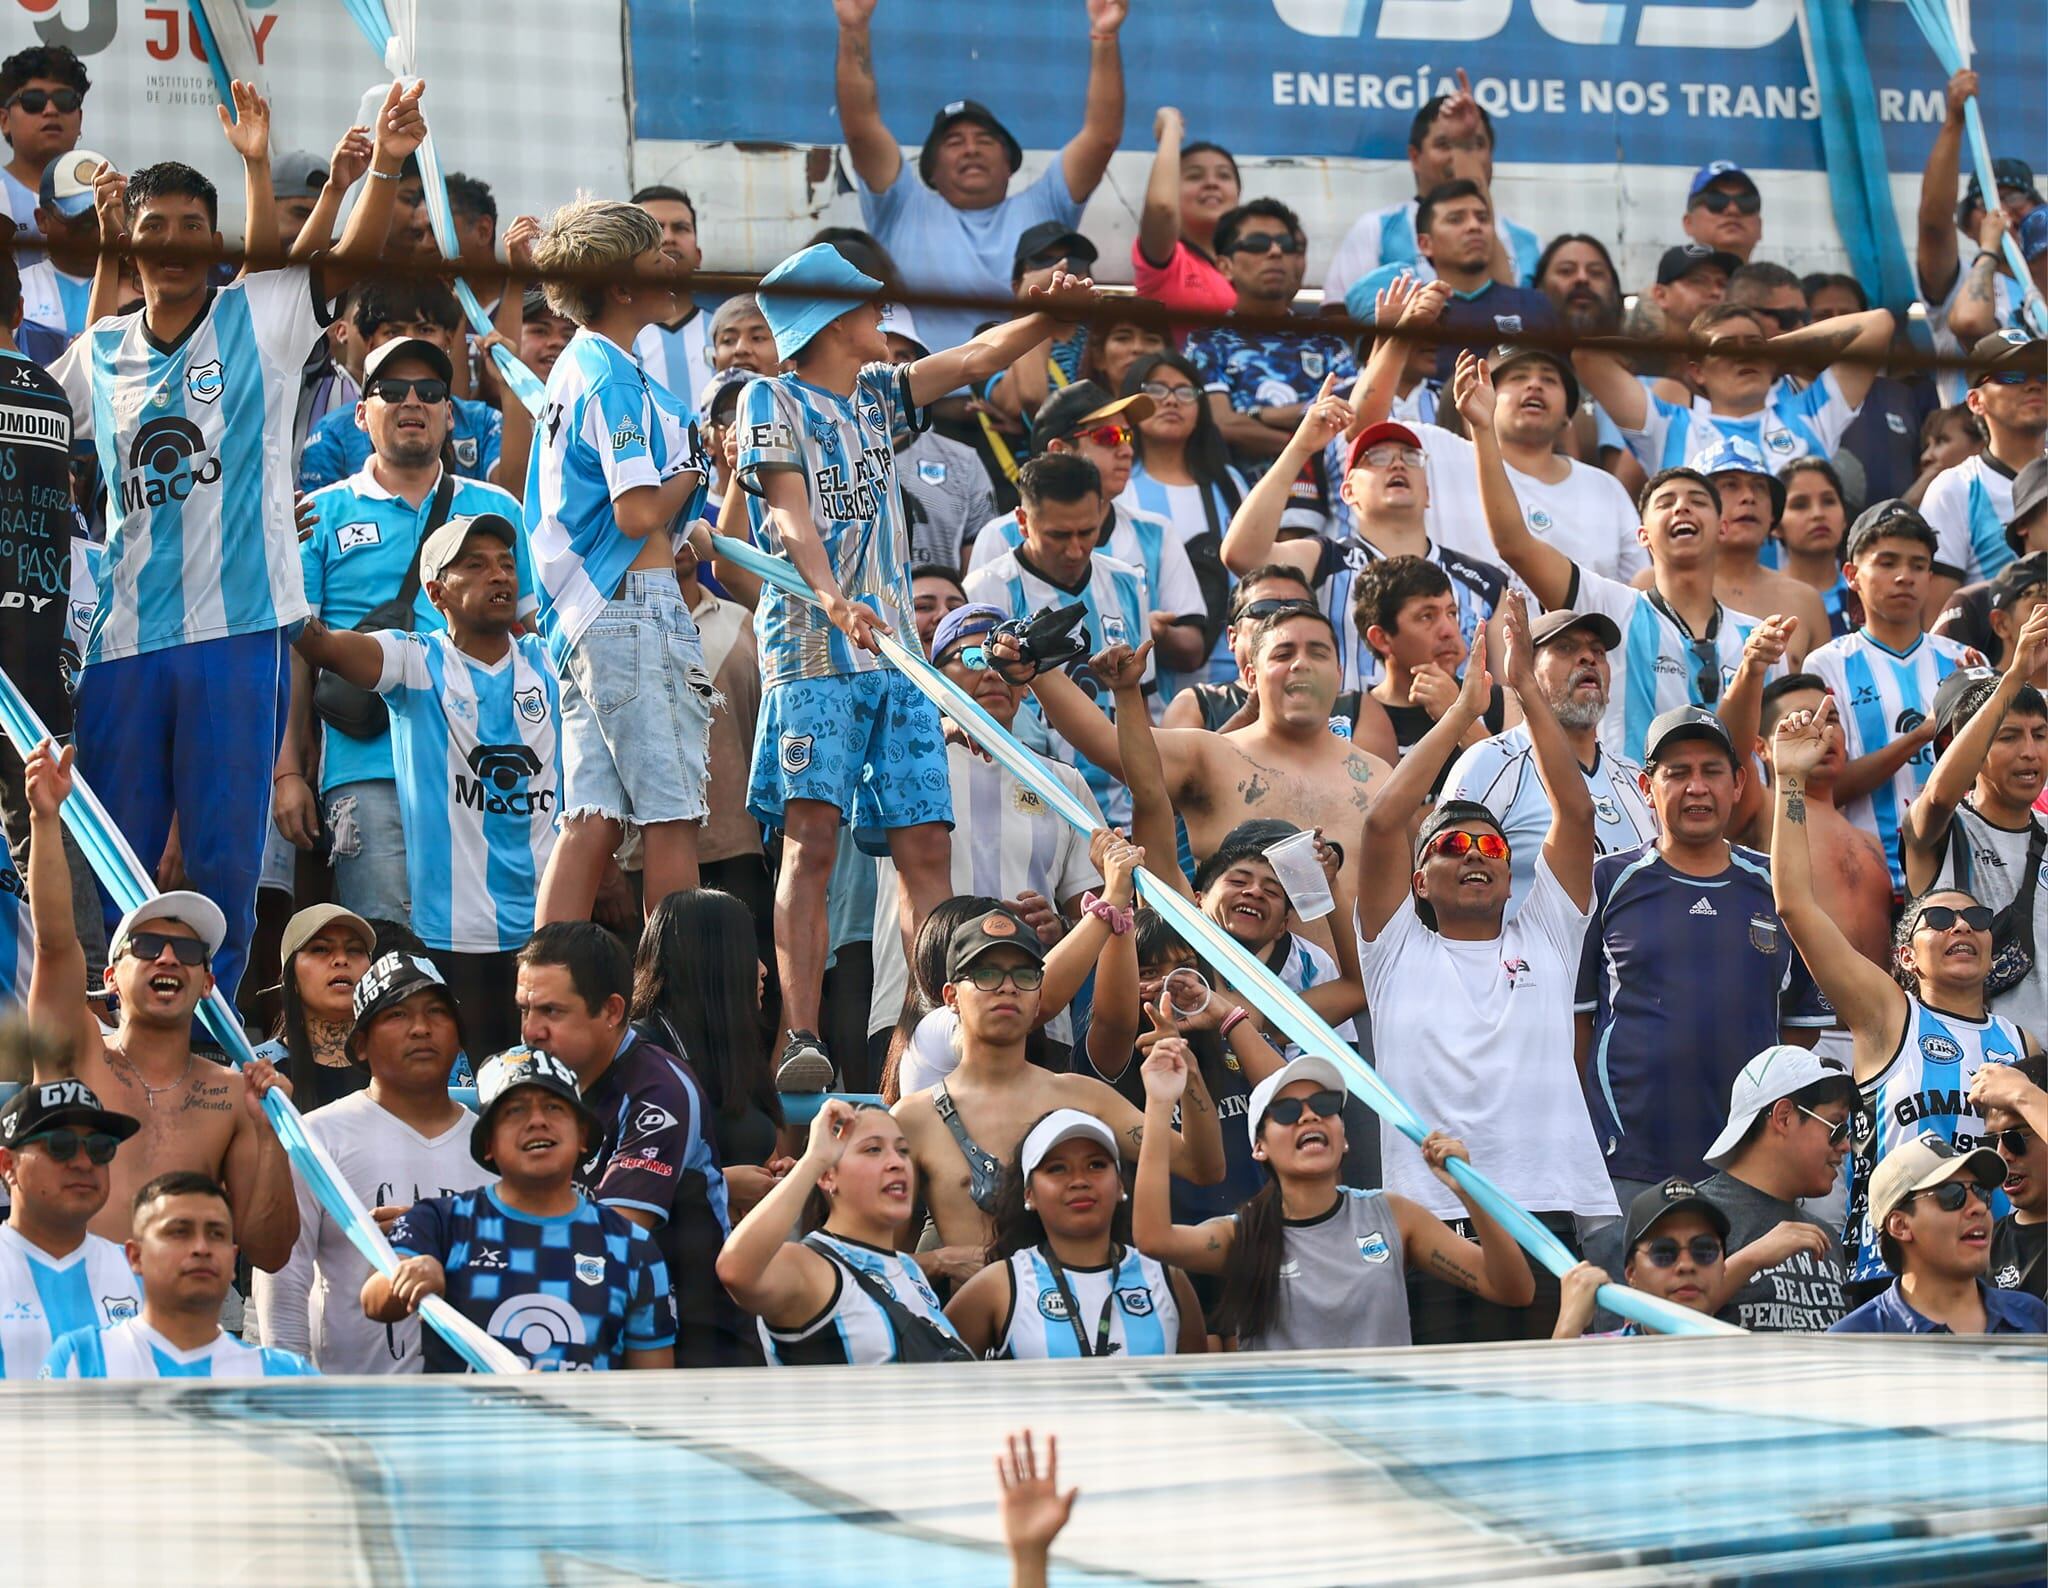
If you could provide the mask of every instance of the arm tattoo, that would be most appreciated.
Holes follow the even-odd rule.
[[[1850,329],[1816,336],[1805,342],[1801,350],[1810,352],[1818,365],[1838,358],[1855,339],[1856,333]]]
[[[1142,1125],[1129,1127],[1126,1133],[1134,1146],[1141,1148],[1144,1136],[1144,1129]]]
[[[1974,261],[1966,281],[1965,295],[1975,302],[1986,303],[1991,301],[1996,268],[1996,261],[1988,252]]]
[[[1788,821],[1796,825],[1804,825],[1806,820],[1806,804],[1803,790],[1799,784],[1789,781],[1785,786],[1785,813]]]
[[[1442,1277],[1469,1290],[1477,1290],[1480,1282],[1478,1275],[1452,1255],[1441,1250],[1434,1250],[1430,1255],[1428,1267]]]
[[[1218,1251],[1222,1249],[1220,1243],[1215,1235],[1211,1234],[1207,1240],[1206,1249],[1210,1251]]]

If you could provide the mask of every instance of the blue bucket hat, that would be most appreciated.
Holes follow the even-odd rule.
[[[1724,436],[1718,444],[1697,454],[1688,461],[1687,467],[1710,480],[1721,474],[1749,474],[1763,477],[1768,481],[1774,521],[1782,515],[1787,492],[1784,482],[1778,478],[1758,448],[1744,437]]]
[[[814,244],[778,264],[761,280],[760,307],[774,337],[779,359],[793,359],[826,324],[883,291],[881,282],[855,268],[829,244]],[[803,294],[774,289],[804,288]]]

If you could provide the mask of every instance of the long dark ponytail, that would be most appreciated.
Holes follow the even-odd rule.
[[[1224,1264],[1222,1297],[1213,1321],[1220,1334],[1252,1342],[1271,1331],[1279,1305],[1278,1282],[1285,1249],[1286,1229],[1279,1181],[1270,1164],[1266,1164],[1267,1183],[1239,1209],[1236,1235]]]

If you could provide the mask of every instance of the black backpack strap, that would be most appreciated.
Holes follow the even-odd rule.
[[[938,1329],[930,1320],[912,1312],[874,1277],[858,1265],[844,1260],[815,1231],[800,1242],[848,1276],[887,1317],[896,1333],[900,1359],[910,1361],[971,1360],[971,1354],[962,1342]]]
[[[422,582],[421,563],[425,543],[448,519],[455,487],[455,477],[452,471],[444,466],[423,527],[397,598],[399,611],[403,614],[402,629],[408,632],[412,631],[414,610]]]

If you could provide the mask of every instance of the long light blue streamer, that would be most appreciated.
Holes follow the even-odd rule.
[[[1849,0],[1806,0],[1805,12],[1819,100],[1828,179],[1838,227],[1855,272],[1872,300],[1901,314],[1917,294],[1894,209],[1875,89],[1860,33]]]
[[[391,1274],[398,1259],[361,1202],[324,1149],[305,1132],[301,1115],[282,1091],[273,1088],[261,1102],[294,1167],[360,1253],[379,1273]],[[83,777],[74,773],[73,791],[60,812],[100,880],[124,912],[154,895],[148,874]],[[419,1312],[478,1372],[523,1372],[525,1364],[439,1297],[430,1297]],[[4,670],[0,668],[0,724],[23,758],[50,736],[47,729]],[[217,987],[200,1006],[200,1017],[239,1069],[255,1058],[237,1014]]]
[[[1425,1123],[1309,1006],[1277,980],[1264,965],[1166,883],[1141,868],[1136,879],[1144,900],[1225,972],[1230,983],[1302,1047],[1336,1062],[1363,1099],[1405,1136],[1419,1144],[1429,1130]],[[966,730],[971,738],[1072,826],[1086,835],[1098,825],[1092,815],[966,693],[914,651],[889,636],[880,635],[881,654]],[[1447,1165],[1452,1176],[1544,1266],[1561,1278],[1577,1261],[1556,1236],[1467,1162],[1453,1159]],[[1620,1315],[1669,1334],[1717,1334],[1743,1331],[1630,1288],[1607,1284],[1598,1291],[1601,1304]],[[816,604],[814,593],[793,566],[744,542],[714,534],[715,552],[800,600]]]
[[[1905,0],[1906,6],[1945,72],[1951,75],[1968,68],[1971,59],[1963,50],[1946,7],[1937,0]],[[2048,336],[2048,305],[2033,284],[2031,274],[2013,232],[2009,229],[2001,239],[2002,251],[2023,294],[2022,313],[2037,336]],[[1974,95],[1964,105],[1965,130],[1979,186],[1987,205],[1998,203],[1992,160],[1978,101]]]

